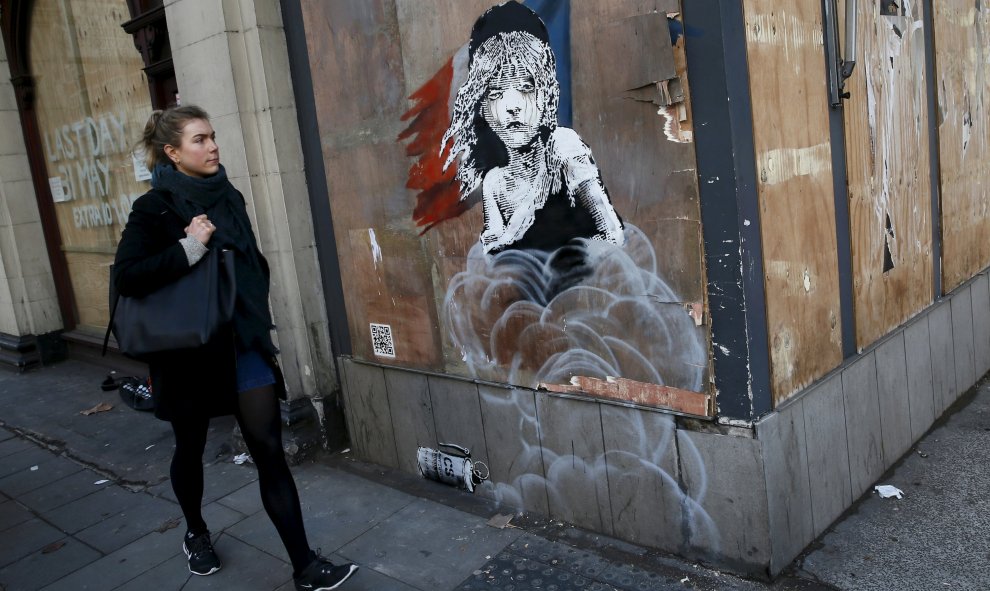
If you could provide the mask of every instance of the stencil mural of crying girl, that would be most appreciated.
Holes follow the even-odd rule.
[[[458,185],[461,210],[449,206],[445,218],[455,217],[480,200],[484,210],[479,239],[468,253],[466,267],[449,281],[441,314],[452,345],[472,376],[519,385],[567,384],[577,377],[614,377],[701,392],[707,365],[703,334],[660,274],[656,251],[644,233],[618,216],[590,150],[575,131],[557,124],[560,91],[546,26],[534,11],[512,0],[488,10],[473,26],[461,85],[452,101],[450,123],[438,147],[444,175],[437,187]],[[435,225],[445,217],[421,208],[417,215]],[[428,188],[418,197],[425,203],[439,194]],[[430,169],[419,162],[410,170],[417,172]],[[419,119],[409,129],[421,129]]]
[[[624,242],[622,221],[615,212],[588,145],[573,130],[557,126],[557,108],[560,94],[555,64],[544,24],[532,11],[513,1],[489,10],[476,22],[469,46],[469,76],[457,93],[450,127],[443,137],[443,147],[453,140],[445,164],[445,169],[459,157],[457,174],[463,200],[481,187],[485,226],[480,238],[486,253],[496,253],[506,249],[534,249],[550,253],[577,239],[592,239],[620,245]]]

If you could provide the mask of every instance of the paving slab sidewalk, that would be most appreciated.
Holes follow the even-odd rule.
[[[99,390],[103,370],[74,360],[19,375],[0,372],[0,590],[61,589],[247,589],[292,590],[291,571],[278,538],[262,507],[252,464],[234,465],[229,444],[232,421],[214,420],[206,455],[205,513],[225,568],[209,578],[189,575],[180,547],[184,526],[167,477],[172,438],[167,424],[123,406],[114,393]],[[740,579],[683,560],[538,517],[516,515],[508,528],[500,529],[487,524],[500,510],[489,501],[336,453],[293,467],[312,545],[334,559],[357,561],[363,567],[342,590],[408,591],[585,590],[620,591],[673,589],[722,590],[934,589],[942,586],[863,587],[859,582],[884,575],[883,565],[863,565],[849,531],[870,528],[851,520],[860,515],[879,528],[897,505],[865,499],[797,564],[799,569],[771,584]],[[942,436],[949,448],[969,445],[968,435],[987,436],[971,425],[960,440]],[[980,391],[980,413],[990,413],[990,392]],[[103,401],[114,407],[104,412],[80,415]],[[932,516],[944,508],[935,501],[922,509]],[[969,487],[969,499],[982,511],[976,490]],[[986,540],[985,518],[976,529]],[[977,568],[964,582],[984,576]],[[915,487],[910,494],[921,494],[925,487]],[[852,567],[856,577],[842,578]]]

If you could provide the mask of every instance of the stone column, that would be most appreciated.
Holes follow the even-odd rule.
[[[329,334],[307,188],[284,30],[278,0],[225,0],[214,2],[175,0],[164,4],[182,104],[198,104],[210,113],[221,151],[221,159],[233,184],[244,193],[261,248],[272,267],[271,300],[283,368],[290,398],[282,412],[287,424],[293,424],[327,401],[327,409],[338,409],[339,384],[330,347]],[[303,434],[287,433],[287,450],[310,443]],[[332,441],[341,441],[343,433],[322,433]],[[341,424],[332,417],[326,424]]]
[[[5,48],[0,43],[0,131],[0,201],[0,364],[23,370],[39,362],[38,339],[62,329],[62,321],[44,237],[15,95]]]

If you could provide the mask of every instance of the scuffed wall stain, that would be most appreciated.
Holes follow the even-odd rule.
[[[956,12],[947,10],[939,15],[942,20],[961,28],[971,30],[974,43],[966,48],[966,55],[961,61],[971,66],[971,70],[959,72],[961,85],[951,84],[943,72],[939,86],[939,107],[941,114],[941,123],[952,123],[960,131],[959,144],[961,159],[965,159],[971,141],[973,137],[974,126],[980,115],[987,113],[985,104],[990,64],[990,41],[987,37],[985,27],[990,25],[990,6],[983,6],[979,0],[971,8]],[[987,138],[982,134],[977,134],[979,138],[985,142]],[[978,115],[974,119],[974,111]]]
[[[909,0],[904,0],[901,6],[901,16],[883,16],[877,23],[883,28],[885,45],[882,49],[884,59],[875,61],[875,66],[865,68],[868,97],[868,106],[873,174],[881,178],[881,191],[874,204],[875,223],[882,226],[889,219],[890,203],[892,188],[891,163],[900,157],[899,141],[917,145],[920,141],[923,132],[920,119],[906,120],[898,116],[904,111],[897,106],[910,97],[904,97],[893,90],[902,88],[899,78],[903,73],[901,56],[905,48],[914,53],[908,63],[915,71],[906,73],[916,80],[924,80],[924,26],[919,7]],[[877,93],[882,94],[885,103],[881,109],[877,102]],[[884,121],[878,121],[878,114],[882,114]],[[876,153],[878,146],[881,152],[878,159]],[[878,137],[885,138],[881,143]],[[877,126],[883,127],[882,133]]]
[[[788,381],[793,380],[797,369],[799,345],[795,340],[801,338],[787,327],[784,327],[771,337],[771,352],[774,363],[774,371],[784,380]]]
[[[928,82],[924,4],[915,0],[898,1],[892,11],[877,11],[875,6],[859,5],[860,41],[863,55],[848,85],[853,97],[844,106],[854,299],[855,344],[858,349],[864,349],[931,303],[932,277],[931,249],[932,229],[928,101],[927,90]]]

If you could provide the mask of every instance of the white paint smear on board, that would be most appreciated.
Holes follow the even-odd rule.
[[[382,261],[382,252],[380,247],[377,241],[375,233],[373,228],[369,228],[369,239],[372,251],[373,262],[377,270],[377,264]]]
[[[797,177],[810,176],[829,171],[831,164],[831,151],[828,143],[823,143],[805,148],[793,148],[770,150],[760,155],[759,162],[760,180],[766,185],[775,185]]]

